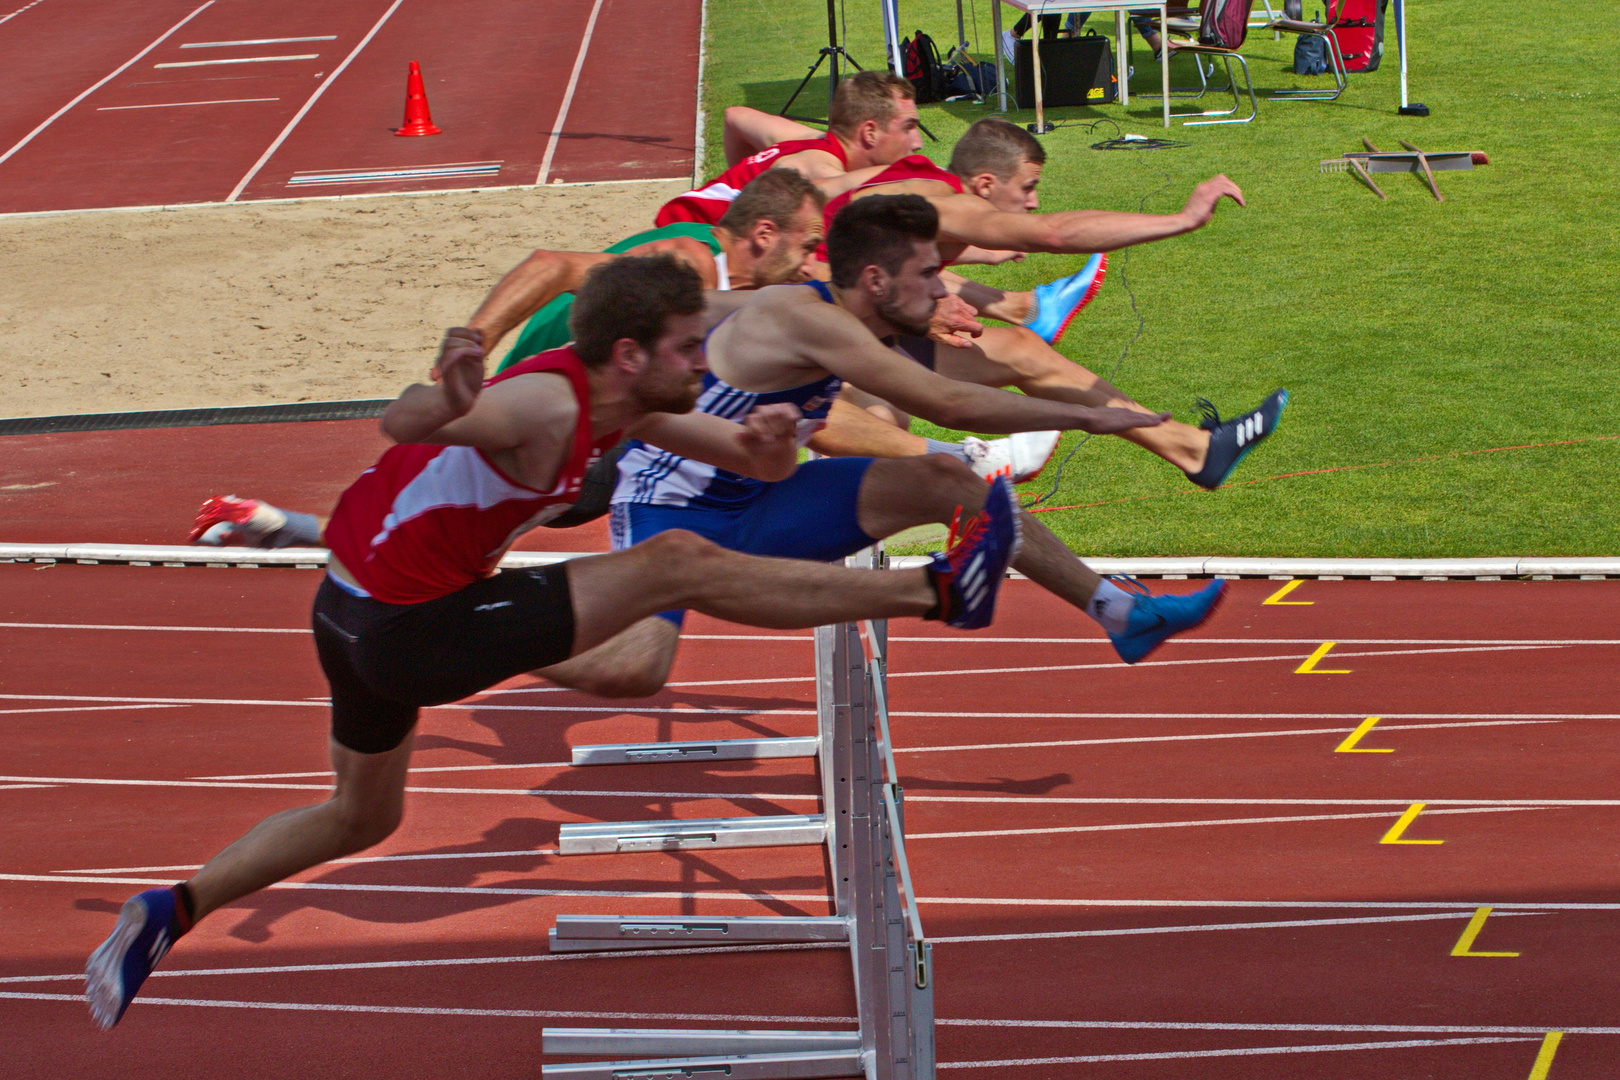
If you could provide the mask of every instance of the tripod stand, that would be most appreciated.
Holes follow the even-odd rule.
[[[865,70],[839,43],[836,12],[834,0],[826,0],[829,44],[819,50],[817,57],[804,78],[784,105],[779,115],[802,122],[823,123],[820,119],[792,115],[789,111],[796,99],[814,77],[823,62],[829,62],[829,105],[840,81],[839,62],[840,56],[857,70]]]

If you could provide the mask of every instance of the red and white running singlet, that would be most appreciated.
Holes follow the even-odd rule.
[[[534,355],[487,380],[485,386],[531,373],[556,372],[568,377],[580,408],[572,449],[549,492],[530,488],[506,476],[482,451],[472,447],[408,444],[392,446],[344,492],[325,532],[328,545],[355,582],[374,599],[391,604],[419,603],[441,597],[492,574],[508,547],[522,534],[565,511],[578,497],[582,478],[590,464],[619,441],[623,433],[613,432],[593,442],[590,432],[590,393],[584,365],[569,346]]]
[[[842,145],[836,137],[830,133],[818,139],[785,141],[770,147],[739,162],[702,187],[679,196],[664,205],[655,218],[656,225],[661,227],[677,222],[693,222],[712,225],[717,224],[741,191],[748,183],[769,169],[783,157],[810,150],[819,150],[833,154],[847,170],[847,156]]]
[[[825,227],[830,230],[833,219],[839,211],[849,204],[855,193],[879,186],[914,180],[931,180],[946,183],[958,194],[966,190],[960,178],[937,165],[924,155],[916,154],[901,159],[858,186],[837,196],[827,203],[824,214]],[[825,259],[825,244],[817,254]]]

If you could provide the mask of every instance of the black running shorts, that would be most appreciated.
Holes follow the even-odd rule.
[[[432,601],[406,605],[389,604],[347,592],[328,577],[322,583],[314,602],[313,623],[319,659],[331,688],[333,737],[339,744],[361,753],[381,753],[398,747],[411,730],[421,707],[456,701],[519,674],[563,661],[572,653],[574,620],[565,563],[551,566],[502,572]]]

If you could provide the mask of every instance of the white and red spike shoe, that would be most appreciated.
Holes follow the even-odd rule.
[[[1062,435],[1062,431],[1036,431],[1017,433],[1002,439],[984,440],[969,436],[963,440],[969,464],[973,471],[988,482],[1005,475],[1014,484],[1032,479],[1039,474],[1054,452]]]
[[[200,507],[188,538],[188,543],[210,546],[258,546],[257,540],[284,527],[287,523],[285,512],[255,499],[242,499],[234,495],[209,497]]]

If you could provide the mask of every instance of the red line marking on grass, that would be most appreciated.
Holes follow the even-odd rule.
[[[1540,443],[1478,449],[1390,461],[1299,471],[1222,485],[1219,490],[1241,486],[1249,486],[1284,479],[1411,464],[1506,451],[1571,445],[1588,442],[1620,439],[1620,434]],[[1086,503],[1028,509],[1031,514],[1081,508],[1088,508],[1181,495],[1206,494],[1205,489],[1194,489]]]

